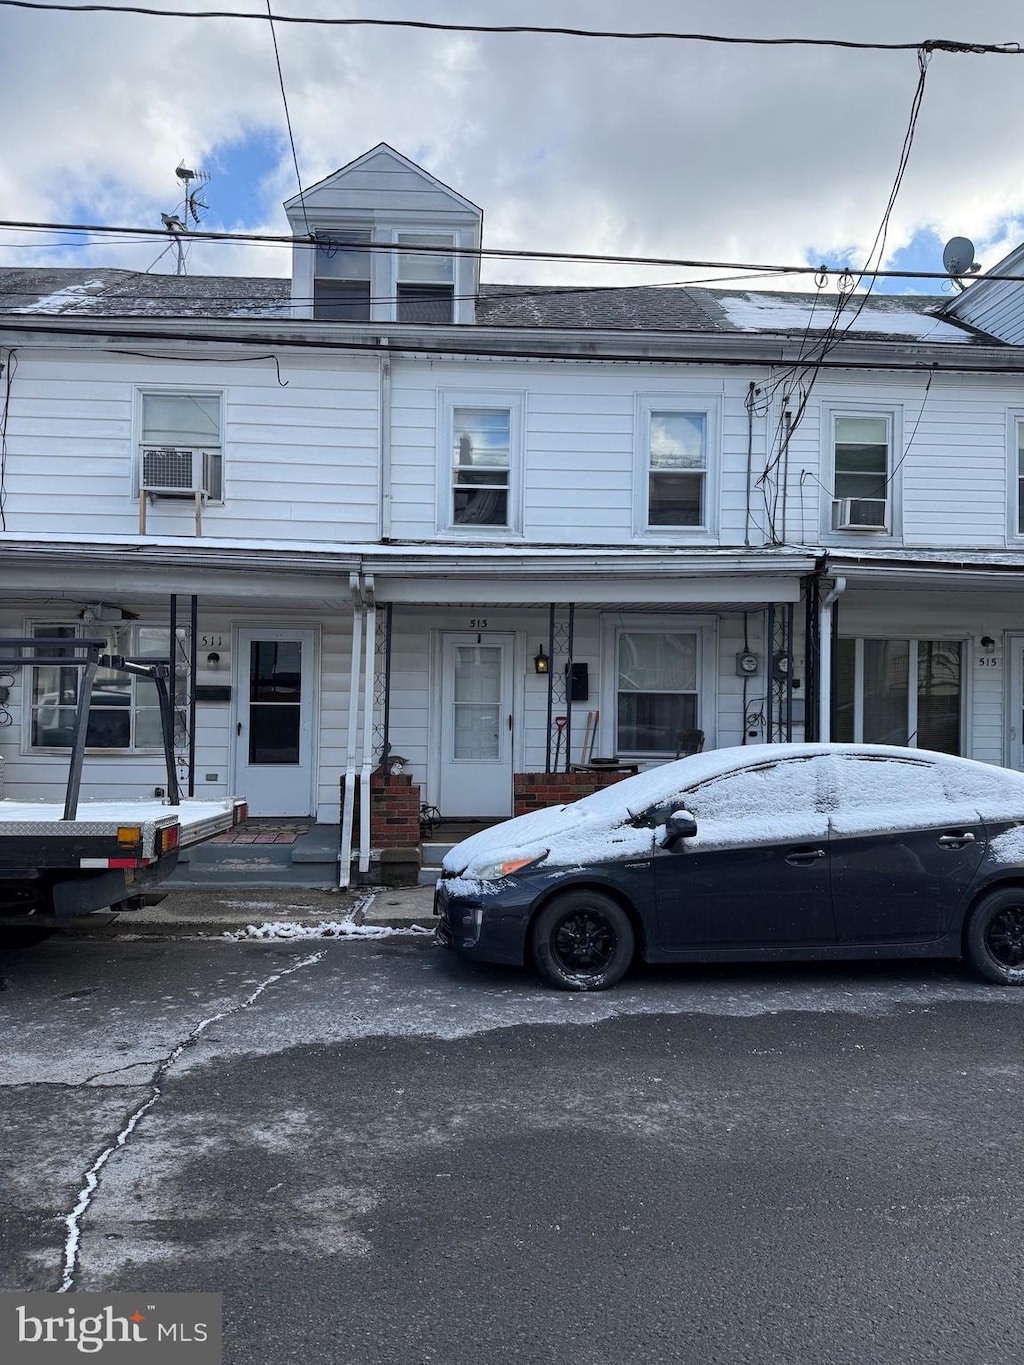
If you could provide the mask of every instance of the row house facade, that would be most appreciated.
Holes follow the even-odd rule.
[[[509,815],[524,776],[566,770],[580,791],[596,780],[593,758],[615,759],[614,772],[666,761],[695,748],[821,738],[914,744],[1024,769],[1024,368],[1017,330],[1021,285],[984,277],[944,298],[785,294],[697,288],[567,288],[480,284],[481,210],[383,143],[285,206],[296,234],[290,278],[160,277],[113,269],[0,270],[0,635],[105,640],[113,653],[175,661],[182,773],[195,795],[245,793],[254,813],[342,822],[343,852],[367,864],[370,775],[399,766],[442,817]],[[76,699],[75,669],[33,665],[0,675],[0,751],[8,786],[27,796],[50,797],[62,783]],[[152,794],[162,774],[155,700],[142,681],[100,675],[94,695],[85,795]]]

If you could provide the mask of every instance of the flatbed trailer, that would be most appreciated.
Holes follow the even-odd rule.
[[[99,654],[106,641],[0,638],[0,667],[54,663],[81,668],[65,798],[63,803],[10,799],[0,790],[0,947],[23,947],[42,940],[70,919],[105,909],[117,911],[139,907],[146,893],[174,870],[180,850],[224,833],[247,817],[246,802],[237,798],[205,800],[181,799],[173,751],[173,705],[168,684],[170,664]],[[167,774],[166,798],[79,801],[93,678],[98,667],[153,679],[158,692]]]

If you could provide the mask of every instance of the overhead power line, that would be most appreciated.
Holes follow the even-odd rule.
[[[510,260],[662,267],[755,273],[766,277],[792,275],[854,275],[858,278],[924,279],[949,280],[948,272],[904,269],[858,268],[847,263],[818,265],[728,261],[605,253],[565,252],[537,249],[416,245],[414,253]],[[0,231],[75,232],[116,236],[123,241],[144,238],[167,238],[165,229],[92,224],[50,223],[16,220],[0,220]],[[316,245],[316,236],[230,232],[189,231],[189,238],[222,243],[242,242],[273,246]],[[360,250],[379,252],[409,252],[408,245],[389,242],[360,242]],[[1023,274],[986,272],[980,278],[1005,281],[1024,281]],[[589,288],[616,288],[612,286],[594,285]]]
[[[441,32],[511,35],[523,34],[606,40],[699,42],[730,45],[819,47],[866,51],[940,51],[981,55],[1020,55],[1024,50],[1018,42],[987,44],[961,40],[936,38],[905,42],[888,42],[802,37],[772,37],[728,35],[662,30],[645,31],[592,29],[562,26],[462,24],[428,20],[349,17],[339,18],[225,10],[189,11],[130,5],[56,3],[51,0],[0,0],[0,5],[40,11],[128,14],[162,18],[231,19],[329,27],[358,27],[401,28]]]

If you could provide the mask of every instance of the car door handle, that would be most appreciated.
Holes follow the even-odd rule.
[[[938,838],[938,844],[943,847],[958,849],[963,847],[968,844],[976,842],[975,835],[969,831],[964,831],[966,832],[945,834]]]
[[[803,865],[808,864],[818,859],[824,858],[826,854],[824,849],[815,849],[796,851],[786,856],[785,861],[792,865]]]

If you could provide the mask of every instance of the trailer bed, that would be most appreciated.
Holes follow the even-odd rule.
[[[0,836],[57,838],[62,837],[117,837],[118,828],[139,826],[143,845],[150,847],[156,829],[176,820],[179,828],[178,848],[183,848],[229,830],[237,820],[236,807],[238,803],[231,799],[205,801],[188,799],[173,807],[161,799],[80,801],[76,820],[65,821],[63,803],[0,799]]]

